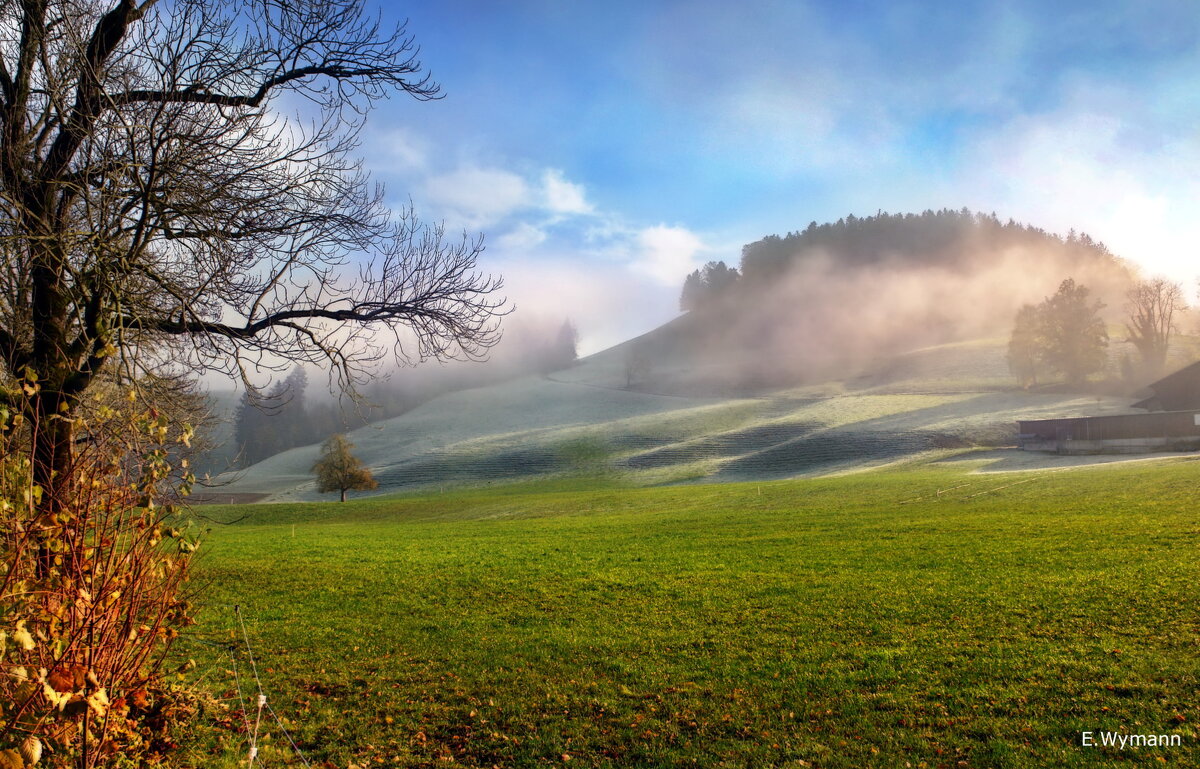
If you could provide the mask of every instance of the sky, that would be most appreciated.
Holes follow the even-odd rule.
[[[400,96],[376,104],[362,136],[365,163],[397,209],[411,205],[422,219],[486,236],[483,270],[502,274],[518,313],[572,319],[580,330],[585,355],[651,329],[677,315],[679,290],[686,274],[711,259],[737,264],[742,244],[847,216],[967,207],[1059,232],[1086,232],[1147,272],[1182,281],[1193,299],[1200,266],[1200,6],[1194,2],[821,2],[604,0],[422,0],[378,6],[386,23],[405,22],[444,98],[422,103]]]

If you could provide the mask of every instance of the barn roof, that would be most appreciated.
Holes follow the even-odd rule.
[[[1197,394],[1200,390],[1200,360],[1169,374],[1146,387],[1155,394],[1150,397],[1133,404],[1132,407],[1149,409],[1164,408],[1164,400],[1173,401],[1170,405],[1165,407],[1173,409],[1187,409],[1200,407],[1200,402],[1190,402],[1197,399]]]
[[[1200,361],[1197,361],[1161,378],[1161,379],[1149,385],[1150,389],[1156,389],[1161,386],[1168,387],[1172,386],[1186,380],[1194,380],[1200,377]]]

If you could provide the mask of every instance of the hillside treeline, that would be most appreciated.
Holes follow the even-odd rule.
[[[946,209],[915,214],[880,214],[862,218],[851,215],[829,224],[810,223],[805,230],[768,236],[744,246],[737,267],[714,261],[685,278],[680,308],[690,312],[690,353],[704,364],[723,362],[731,379],[750,385],[786,384],[845,374],[885,355],[929,345],[983,337],[1008,336],[1015,312],[1024,304],[1040,302],[1069,277],[1088,287],[1107,307],[1119,307],[1134,278],[1130,268],[1098,241],[1073,231],[1064,236],[988,214]]]
[[[578,330],[569,318],[556,325],[549,323],[517,323],[486,364],[437,365],[401,370],[362,386],[359,400],[333,398],[322,388],[310,388],[304,369],[296,367],[285,377],[255,395],[243,392],[233,415],[232,464],[244,468],[290,448],[323,442],[335,433],[348,432],[374,422],[398,416],[441,394],[502,382],[518,376],[555,371],[574,364],[577,357]],[[219,472],[229,467],[213,466],[212,472]]]

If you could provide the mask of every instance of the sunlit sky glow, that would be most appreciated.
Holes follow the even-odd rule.
[[[421,217],[487,235],[484,269],[503,273],[519,311],[574,318],[588,353],[649,329],[674,316],[683,275],[711,258],[736,264],[743,243],[845,216],[967,207],[1064,233],[1071,228],[1087,232],[1148,271],[1186,282],[1189,297],[1200,269],[1200,3],[1174,2],[607,2],[427,0],[383,7],[385,20],[408,20],[425,65],[446,93],[433,104],[398,98],[379,104],[367,123],[363,149],[368,166],[398,208],[411,201]]]

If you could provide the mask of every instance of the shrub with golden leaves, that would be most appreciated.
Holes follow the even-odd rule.
[[[71,502],[53,515],[38,512],[41,490],[33,484],[28,446],[38,425],[0,407],[0,725],[0,768],[43,766],[99,767],[119,756],[134,758],[157,752],[163,706],[170,695],[164,686],[163,663],[174,638],[192,621],[184,583],[198,542],[187,534],[178,501],[194,480],[175,448],[189,441],[192,429],[174,425],[161,413],[141,406],[135,393],[127,400],[100,406],[74,425]]]

